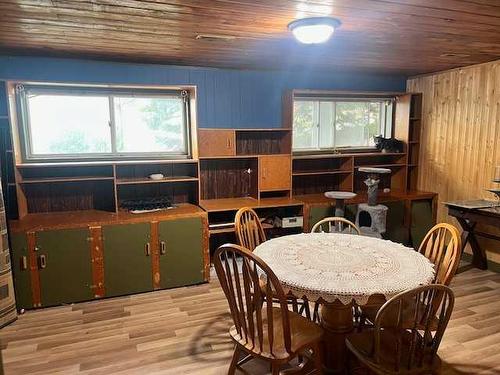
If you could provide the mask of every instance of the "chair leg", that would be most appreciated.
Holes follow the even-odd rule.
[[[319,306],[320,306],[319,302],[315,302],[313,316],[313,321],[319,323],[320,319],[319,314]]]
[[[322,350],[322,346],[320,342],[317,342],[317,343],[313,345],[312,350],[313,350],[312,357],[315,367],[317,371],[316,374],[321,375],[325,374],[324,373],[323,367]]]
[[[272,375],[279,375],[280,371],[280,365],[278,364],[274,364],[274,362],[271,366],[271,371]]]
[[[238,345],[236,345],[234,350],[232,358],[228,371],[228,375],[234,375],[236,370],[237,365],[241,351],[241,350]]]

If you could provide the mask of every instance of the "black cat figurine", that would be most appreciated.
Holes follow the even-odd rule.
[[[397,152],[398,153],[403,152],[404,143],[402,141],[394,139],[395,138],[385,138],[381,136],[375,136],[374,139],[375,145],[377,149],[383,152],[395,153]]]

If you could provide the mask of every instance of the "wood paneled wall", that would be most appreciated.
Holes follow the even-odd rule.
[[[496,165],[500,165],[500,60],[494,62],[467,67],[409,79],[407,83],[407,90],[411,92],[423,92],[423,131],[421,137],[419,189],[439,193],[439,203],[449,200],[482,198],[493,199],[494,195],[484,190],[495,186],[492,182]],[[484,240],[483,244],[490,253],[488,258],[500,263],[500,241]],[[438,220],[453,222],[446,214],[446,208],[440,203],[438,213]],[[482,228],[483,230],[500,234],[500,228]]]

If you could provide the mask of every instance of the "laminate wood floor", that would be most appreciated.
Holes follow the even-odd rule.
[[[103,300],[27,312],[11,325],[0,330],[0,339],[6,375],[23,374],[101,374],[105,375],[124,374],[187,374],[206,375],[225,374],[232,351],[232,345],[228,335],[230,320],[226,301],[218,283],[215,279],[210,284]],[[462,374],[500,374],[500,274],[473,269],[457,275],[452,286],[457,297],[454,313],[440,350],[440,354],[446,364],[443,373],[447,375]],[[252,361],[244,366],[250,374],[268,374],[268,367],[263,363]]]

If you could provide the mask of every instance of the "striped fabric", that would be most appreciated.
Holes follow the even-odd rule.
[[[0,328],[10,323],[16,319],[17,315],[11,266],[8,237],[5,210],[2,191],[0,186]]]

